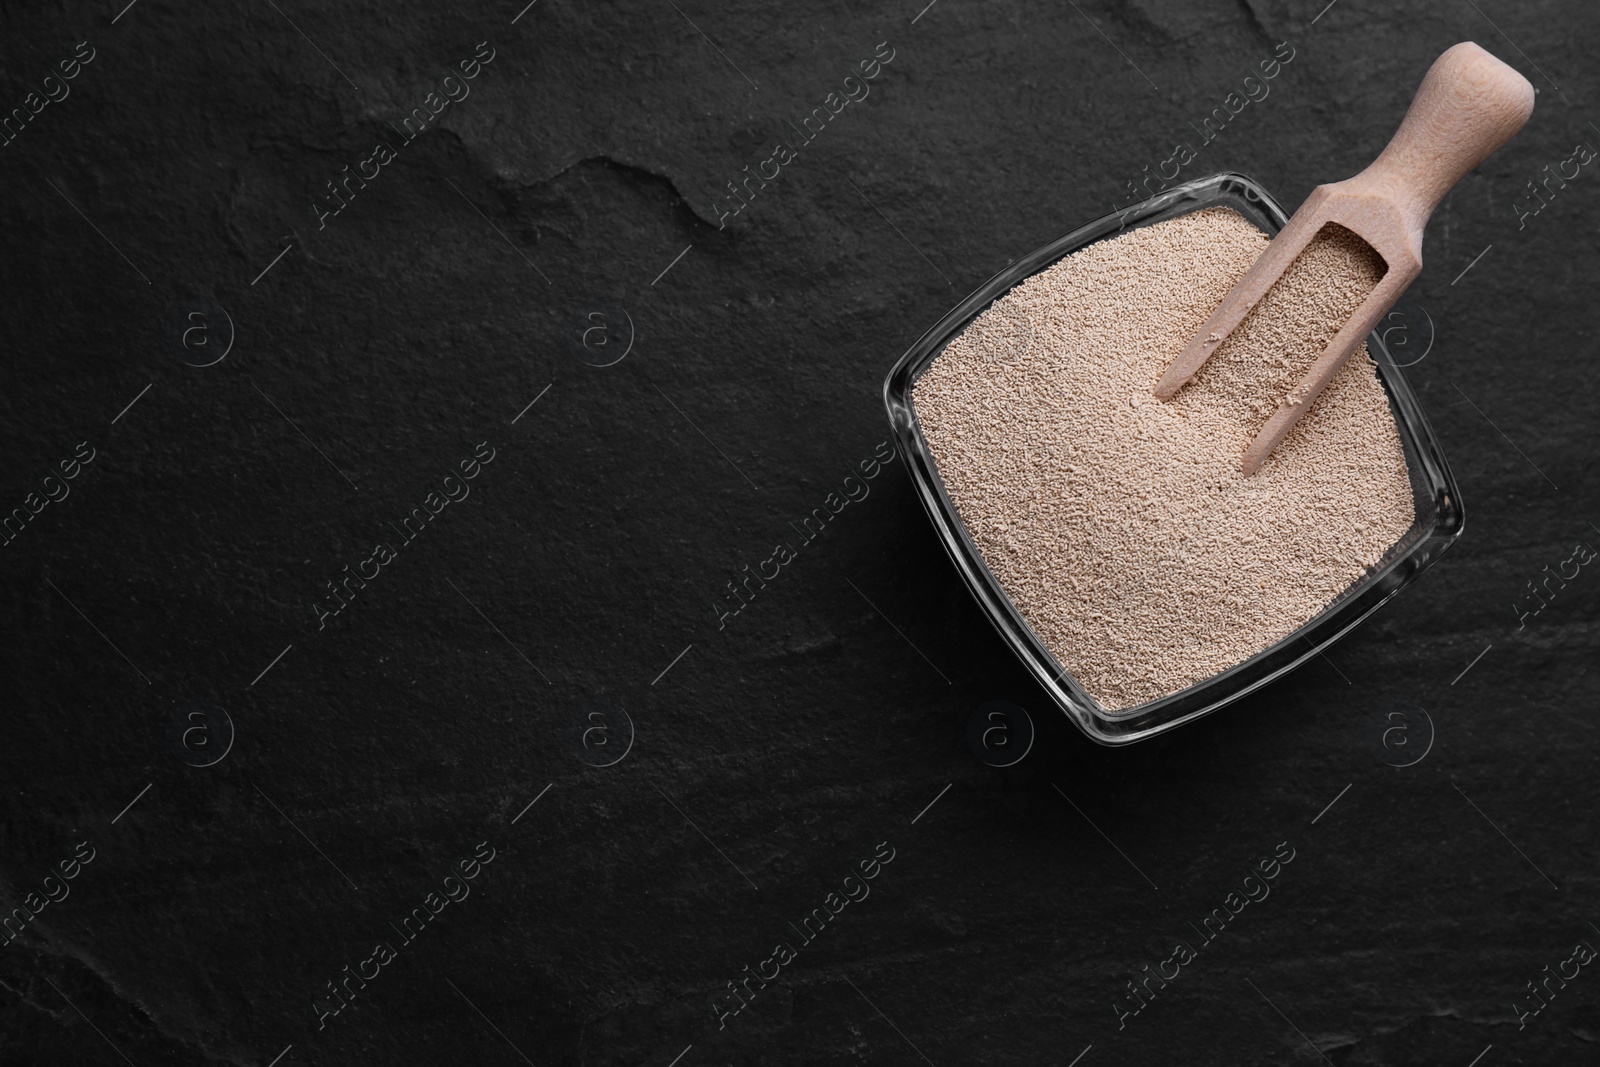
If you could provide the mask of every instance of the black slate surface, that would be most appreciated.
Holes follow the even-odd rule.
[[[7,1064],[1193,1064],[1589,1064],[1600,1055],[1600,980],[1576,944],[1600,945],[1594,849],[1597,582],[1587,567],[1534,616],[1525,585],[1599,537],[1594,478],[1598,162],[1535,204],[1528,184],[1600,138],[1594,6],[1569,0],[1376,4],[1355,0],[846,3],[425,4],[118,1],[10,6],[0,36],[5,108],[23,108],[1,150],[4,508],[25,508],[0,556],[5,618],[0,900],[18,932],[0,951],[0,1062]],[[1054,715],[968,599],[895,462],[719,630],[718,598],[889,437],[878,392],[887,366],[945,309],[1012,258],[1107,210],[1283,41],[1294,57],[1184,173],[1248,172],[1289,204],[1372,159],[1439,50],[1473,38],[1524,72],[1540,92],[1530,126],[1440,206],[1397,335],[1462,486],[1469,531],[1436,567],[1321,660],[1218,715],[1126,750],[1098,748]],[[743,211],[723,220],[724,192],[874,53],[893,58]],[[965,743],[969,715],[995,698],[1027,708],[1039,734],[1027,759],[1004,771],[980,765]],[[1292,857],[1212,941],[1195,929],[1273,851]],[[1125,983],[1161,968],[1181,939],[1196,955],[1137,1015]],[[794,927],[866,862],[872,877],[808,943]],[[335,216],[326,190],[383,142],[394,154]],[[730,990],[782,942],[795,953],[739,1013]],[[376,575],[336,614],[326,585],[348,569]],[[451,69],[482,54],[466,98],[441,103]],[[1410,749],[1374,744],[1388,711],[1404,712]],[[400,125],[433,91],[443,107],[412,140]],[[449,489],[422,532],[406,542],[398,523]]]

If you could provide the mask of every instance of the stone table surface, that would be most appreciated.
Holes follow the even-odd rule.
[[[1600,1055],[1596,838],[1599,577],[1584,567],[1535,615],[1526,589],[1600,536],[1596,503],[1595,279],[1600,272],[1600,11],[1577,0],[1207,0],[531,3],[62,1],[4,12],[3,276],[4,740],[0,745],[0,1064],[1036,1065],[1593,1064]],[[1446,448],[1471,517],[1466,535],[1427,574],[1322,657],[1220,713],[1129,748],[1096,746],[1063,718],[994,632],[946,558],[889,441],[880,385],[896,357],[960,298],[1026,252],[1125,201],[1217,107],[1237,112],[1182,173],[1249,173],[1290,206],[1373,158],[1434,55],[1470,38],[1512,63],[1539,91],[1529,127],[1452,191],[1427,228],[1426,265],[1390,337]],[[1039,735],[1020,764],[996,770],[967,749],[968,717],[991,699],[1024,707]],[[780,543],[796,551],[735,615],[726,587],[762,566]],[[793,524],[850,491],[824,535],[801,543]],[[1406,737],[1377,742],[1391,711]]]

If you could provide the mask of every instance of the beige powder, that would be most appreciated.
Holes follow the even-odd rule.
[[[1384,272],[1382,261],[1356,236],[1334,226],[1319,235],[1189,385],[1170,402],[1156,400],[1151,390],[1168,365],[1268,243],[1268,237],[1235,211],[1213,208],[1143,227],[1091,245],[1018,285],[954,339],[914,385],[914,408],[942,478],[975,544],[1028,623],[1076,679],[1109,711],[1169,695],[1247,659],[1292,633],[1363,576],[1412,527],[1414,507],[1402,445],[1374,364],[1363,345],[1255,476],[1243,477],[1239,460],[1253,436]]]

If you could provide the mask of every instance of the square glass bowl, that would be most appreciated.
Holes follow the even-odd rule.
[[[997,631],[1062,711],[1093,741],[1116,746],[1151,737],[1218,709],[1279,678],[1326,649],[1416,577],[1461,534],[1464,518],[1457,486],[1419,402],[1376,330],[1367,341],[1403,444],[1413,493],[1415,517],[1412,527],[1365,576],[1286,638],[1239,664],[1173,694],[1119,711],[1108,711],[1090,696],[1029,626],[976,547],[944,485],[919,424],[913,400],[913,385],[955,336],[1012,287],[1081,248],[1124,231],[1211,207],[1229,207],[1272,236],[1287,222],[1287,213],[1259,184],[1240,174],[1222,173],[1175,186],[1154,197],[1080,227],[1022,257],[989,280],[951,310],[899,359],[884,382],[884,399],[897,444],[923,504],[958,572]]]

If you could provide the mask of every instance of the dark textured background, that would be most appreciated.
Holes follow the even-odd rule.
[[[1583,939],[1600,946],[1595,837],[1598,576],[1588,568],[1520,631],[1513,606],[1529,582],[1596,534],[1594,354],[1599,162],[1520,229],[1514,204],[1541,169],[1600,139],[1597,12],[1583,0],[1376,2],[1118,0],[845,4],[836,0],[578,4],[411,3],[105,1],[6,5],[0,106],[12,108],[84,39],[98,55],[0,156],[6,363],[0,397],[4,509],[18,506],[84,440],[97,458],[0,553],[5,612],[0,905],[11,910],[82,840],[97,856],[0,956],[0,1062],[7,1064],[652,1064],[1059,1064],[1236,1064],[1588,1064],[1600,1057],[1600,975],[1588,968],[1520,1030],[1512,1001]],[[1186,173],[1243,170],[1291,205],[1372,159],[1439,50],[1475,39],[1528,75],[1540,93],[1530,126],[1439,207],[1408,307],[1417,383],[1463,488],[1469,531],[1439,565],[1321,660],[1218,715],[1127,750],[1098,748],[1053,714],[956,582],[897,462],[720,633],[711,603],[888,436],[878,391],[892,360],[953,302],[1011,259],[1108,209],[1281,40],[1296,57]],[[471,90],[320,232],[312,201],[484,39],[497,51]],[[1119,1032],[1111,1000],[1284,840],[1297,858],[1170,987]],[[498,852],[472,886],[320,1033],[312,1001],[484,839]],[[895,60],[744,213],[717,230],[716,195],[885,40]],[[885,840],[896,859],[774,983],[719,1033],[710,1002]],[[482,440],[496,459],[320,633],[311,604]],[[963,742],[968,714],[995,697],[1020,702],[1041,729],[1031,756],[1006,772],[980,766]],[[573,720],[598,699],[626,708],[637,737],[622,763],[589,767],[568,746]],[[1426,760],[1397,770],[1374,752],[1372,714],[1398,702],[1427,710],[1438,733]],[[237,736],[221,763],[190,767],[168,729],[196,701],[225,709]],[[603,369],[578,359],[573,316],[621,308],[636,333],[626,359]],[[237,334],[221,364],[188,367],[169,323],[200,307],[214,346]]]

